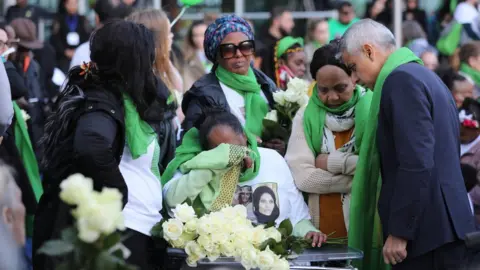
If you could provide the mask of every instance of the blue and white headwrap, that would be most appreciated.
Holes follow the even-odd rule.
[[[249,40],[254,40],[254,35],[250,25],[247,21],[240,17],[235,15],[227,15],[219,18],[213,23],[209,25],[205,33],[204,45],[205,55],[212,63],[216,63],[216,57],[219,46],[225,37],[229,34],[235,32],[240,32],[246,34]]]

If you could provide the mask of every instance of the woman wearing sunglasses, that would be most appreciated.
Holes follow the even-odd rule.
[[[184,133],[192,128],[199,119],[203,119],[206,108],[219,107],[224,109],[235,115],[246,129],[261,138],[262,128],[262,120],[274,104],[272,93],[276,91],[276,86],[266,75],[252,67],[252,63],[255,51],[255,45],[253,32],[249,24],[243,19],[234,15],[228,15],[218,19],[208,27],[205,33],[204,48],[206,56],[214,65],[211,72],[195,82],[190,90],[186,92],[182,103],[182,107],[185,117],[183,124]],[[263,147],[275,149],[284,155],[285,145],[282,140],[273,140],[269,142],[264,142]]]

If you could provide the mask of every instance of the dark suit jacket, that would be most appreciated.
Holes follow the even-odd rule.
[[[383,87],[378,121],[377,142],[381,160],[382,186],[378,207],[383,229],[384,239],[391,235],[408,240],[407,251],[409,257],[415,257],[435,249],[447,243],[464,238],[465,234],[475,230],[473,219],[460,167],[459,136],[459,123],[457,111],[451,94],[439,77],[419,64],[410,63],[399,66],[387,78]]]

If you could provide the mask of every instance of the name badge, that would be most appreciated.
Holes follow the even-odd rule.
[[[78,46],[80,42],[80,38],[78,34],[79,33],[73,32],[69,32],[71,33],[68,33],[66,38],[67,42],[68,45],[73,46]]]

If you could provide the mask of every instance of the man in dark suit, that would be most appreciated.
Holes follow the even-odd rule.
[[[370,142],[363,139],[361,144],[370,143],[377,146],[379,157],[377,161],[382,183],[378,205],[378,211],[381,221],[385,241],[383,251],[385,263],[392,264],[394,270],[448,270],[464,269],[469,256],[463,240],[466,234],[475,230],[471,211],[460,167],[459,138],[459,121],[454,101],[448,89],[437,76],[422,65],[420,60],[407,48],[396,49],[394,35],[384,26],[367,18],[358,22],[348,29],[342,40],[342,58],[352,70],[352,79],[374,90],[370,120],[378,125]],[[366,157],[374,162],[375,157]],[[372,132],[367,129],[365,133]]]

